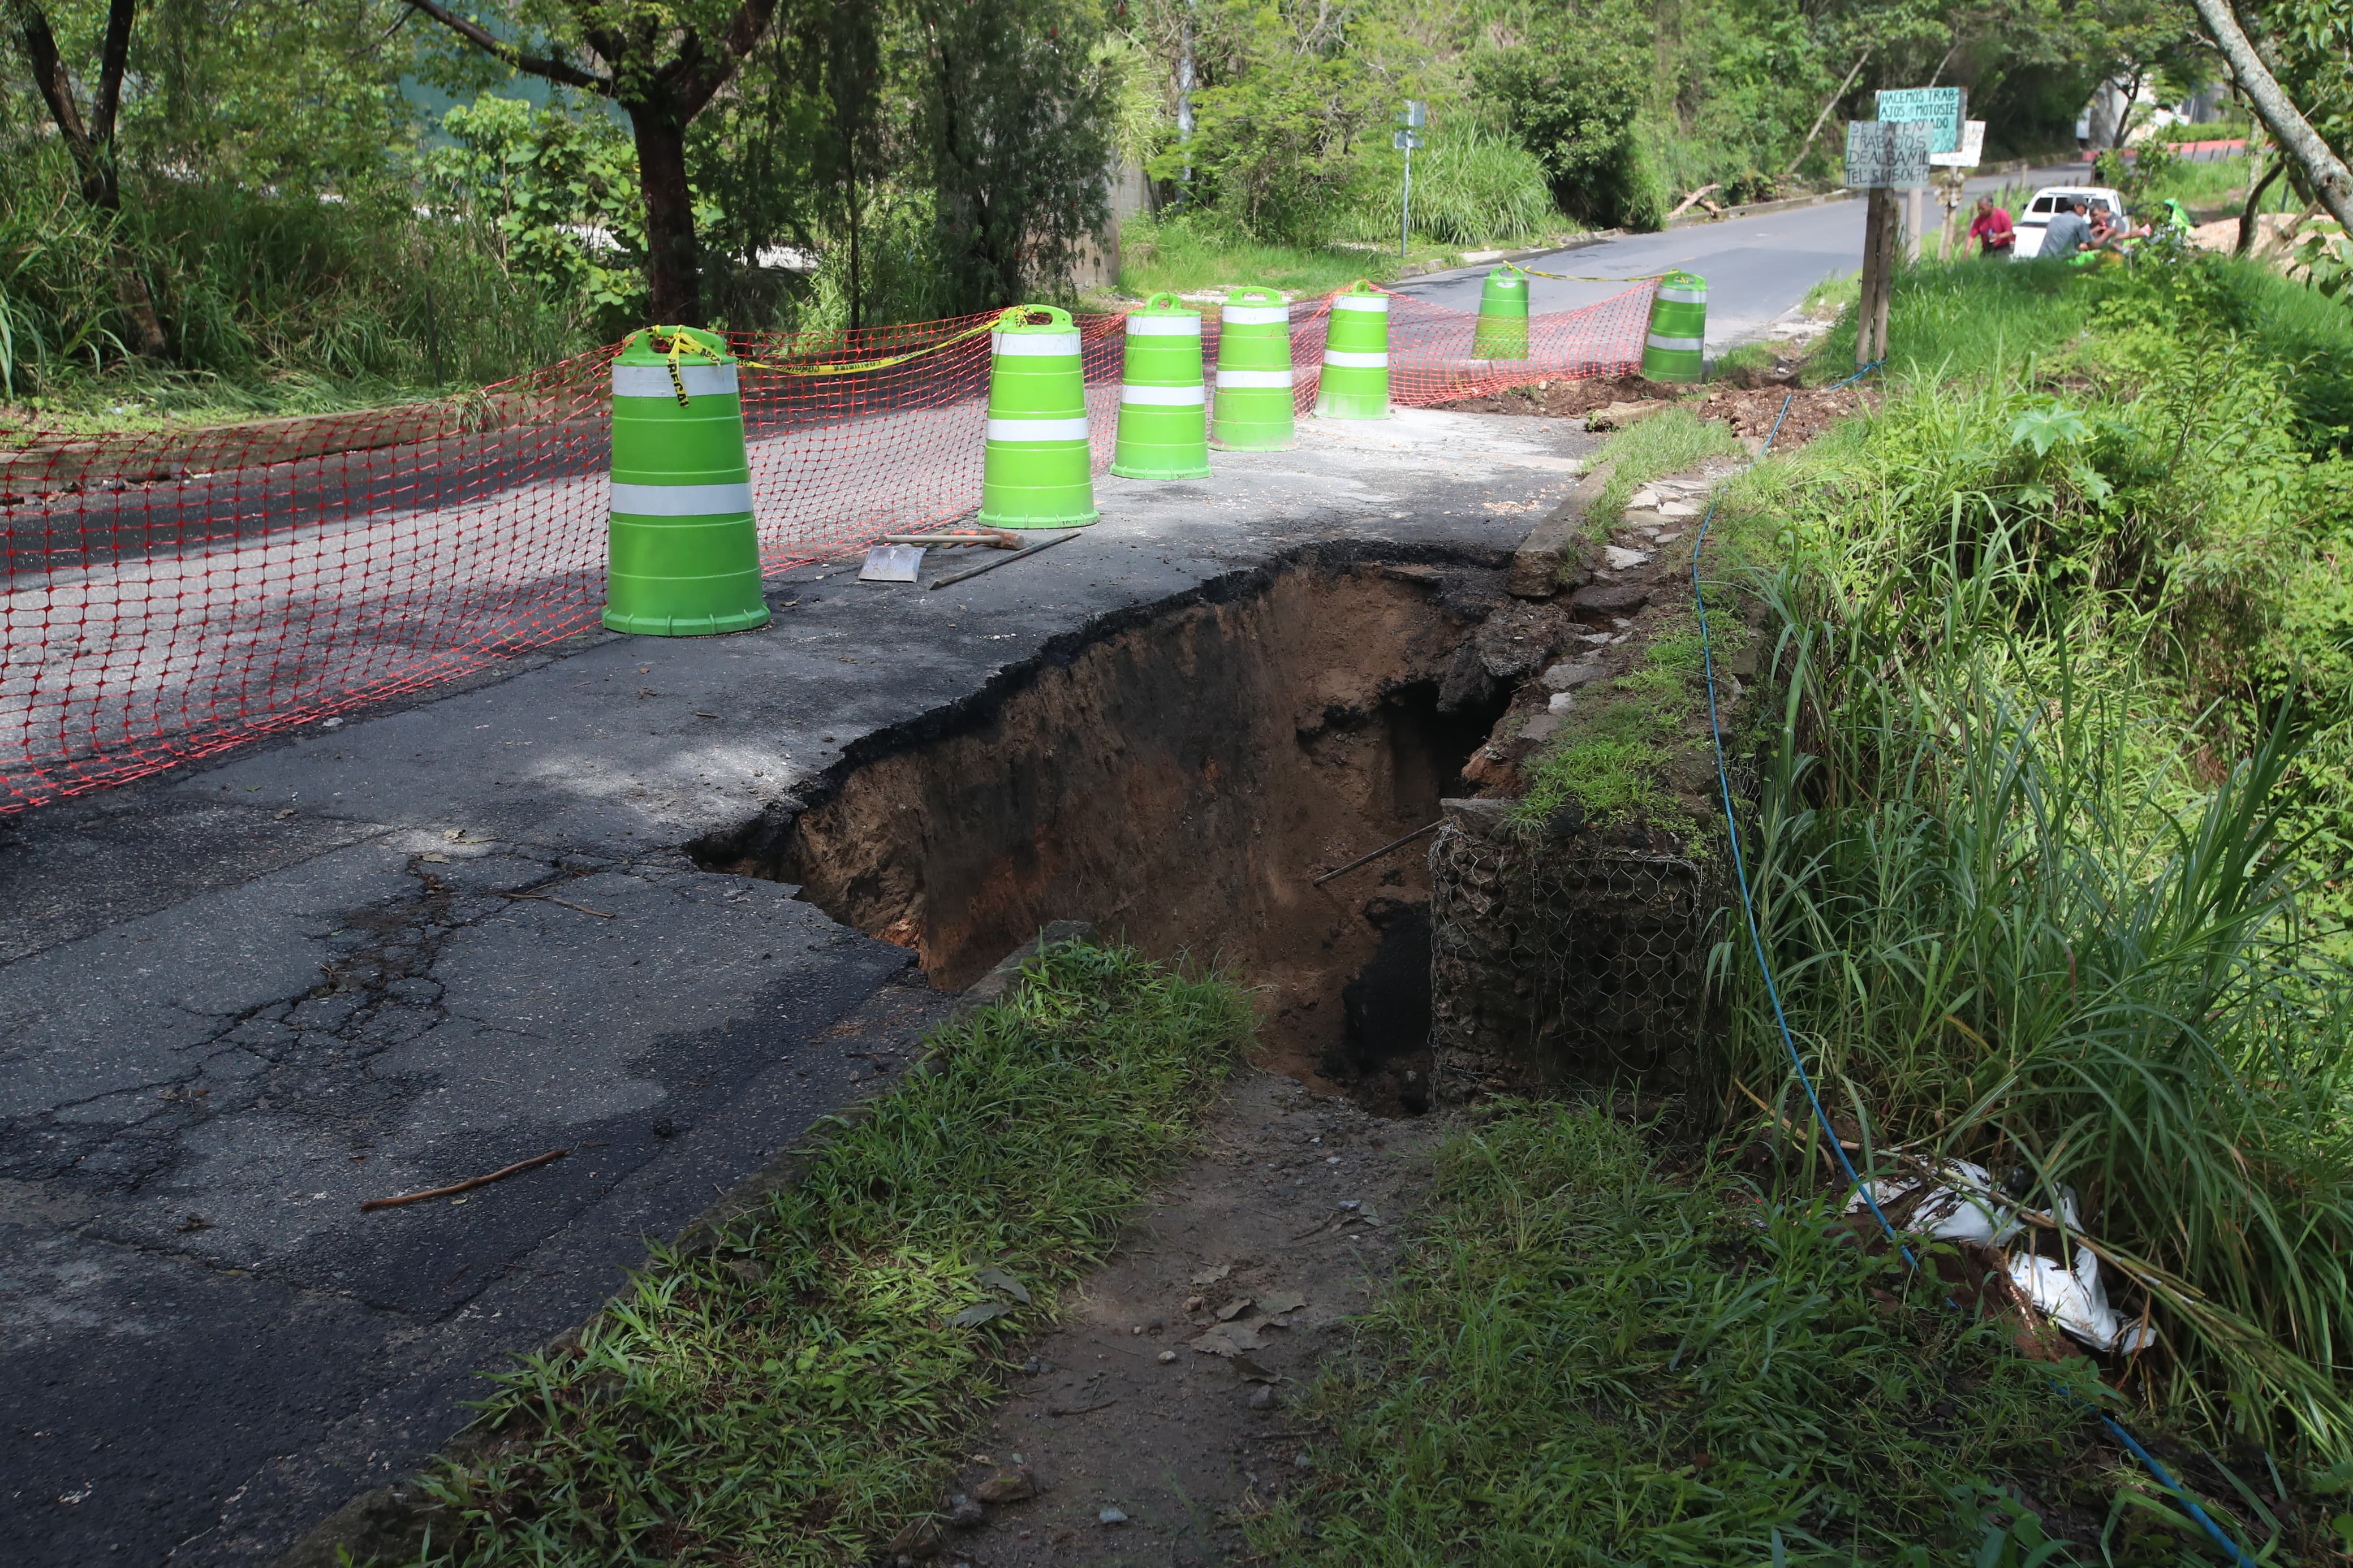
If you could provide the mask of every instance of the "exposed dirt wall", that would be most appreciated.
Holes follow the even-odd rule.
[[[1269,1065],[1304,1078],[1345,1040],[1340,989],[1373,959],[1394,905],[1425,906],[1430,896],[1426,840],[1316,888],[1314,877],[1437,820],[1440,797],[1461,791],[1460,768],[1493,726],[1494,710],[1438,713],[1438,688],[1460,644],[1495,594],[1496,572],[1368,565],[1290,571],[1246,597],[1176,608],[1049,665],[972,726],[857,766],[799,817],[768,870],[844,922],[916,950],[935,984],[962,987],[1052,919],[1086,919],[1159,956],[1187,951],[1260,984]]]

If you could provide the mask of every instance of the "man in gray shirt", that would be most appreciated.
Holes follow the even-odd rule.
[[[2047,226],[2037,258],[2063,259],[2091,245],[2092,227],[2085,215],[2088,204],[2083,197],[2067,197],[2066,209],[2052,217]]]

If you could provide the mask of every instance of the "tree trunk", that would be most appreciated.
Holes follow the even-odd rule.
[[[658,325],[704,325],[700,286],[699,250],[685,161],[684,120],[668,102],[623,101],[632,121],[646,220],[647,262],[651,321]]]
[[[2260,58],[2226,0],[2191,0],[2257,115],[2271,134],[2281,158],[2295,157],[2310,188],[2348,234],[2353,234],[2353,174],[2295,105]]]
[[[137,0],[111,0],[100,81],[89,121],[85,121],[45,12],[31,0],[20,0],[16,8],[26,52],[40,93],[76,165],[84,202],[105,216],[115,262],[113,290],[130,330],[131,348],[135,355],[160,360],[168,356],[168,345],[135,255],[121,239],[119,176],[114,139],[116,117]]]

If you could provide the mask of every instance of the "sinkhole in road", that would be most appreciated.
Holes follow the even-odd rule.
[[[1252,988],[1261,1016],[1260,1064],[1303,1079],[1318,1075],[1371,1103],[1416,1111],[1428,1103],[1430,879],[1426,837],[1318,886],[1316,877],[1436,821],[1441,797],[1466,793],[1461,771],[1500,716],[1503,695],[1440,711],[1440,688],[1501,574],[1477,565],[1358,563],[1248,573],[1058,645],[955,711],[875,739],[807,791],[805,808],[696,845],[702,866],[782,879],[841,923],[913,949],[934,985],[964,987],[1051,920],[1081,919],[1155,955],[1213,963]]]

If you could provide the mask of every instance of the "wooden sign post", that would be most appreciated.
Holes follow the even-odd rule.
[[[1899,241],[1893,190],[1918,190],[1927,183],[1929,142],[1926,127],[1912,121],[1856,122],[1849,124],[1844,183],[1849,189],[1867,191],[1866,223],[1857,321],[1856,363],[1865,366],[1884,359],[1894,258]]]

